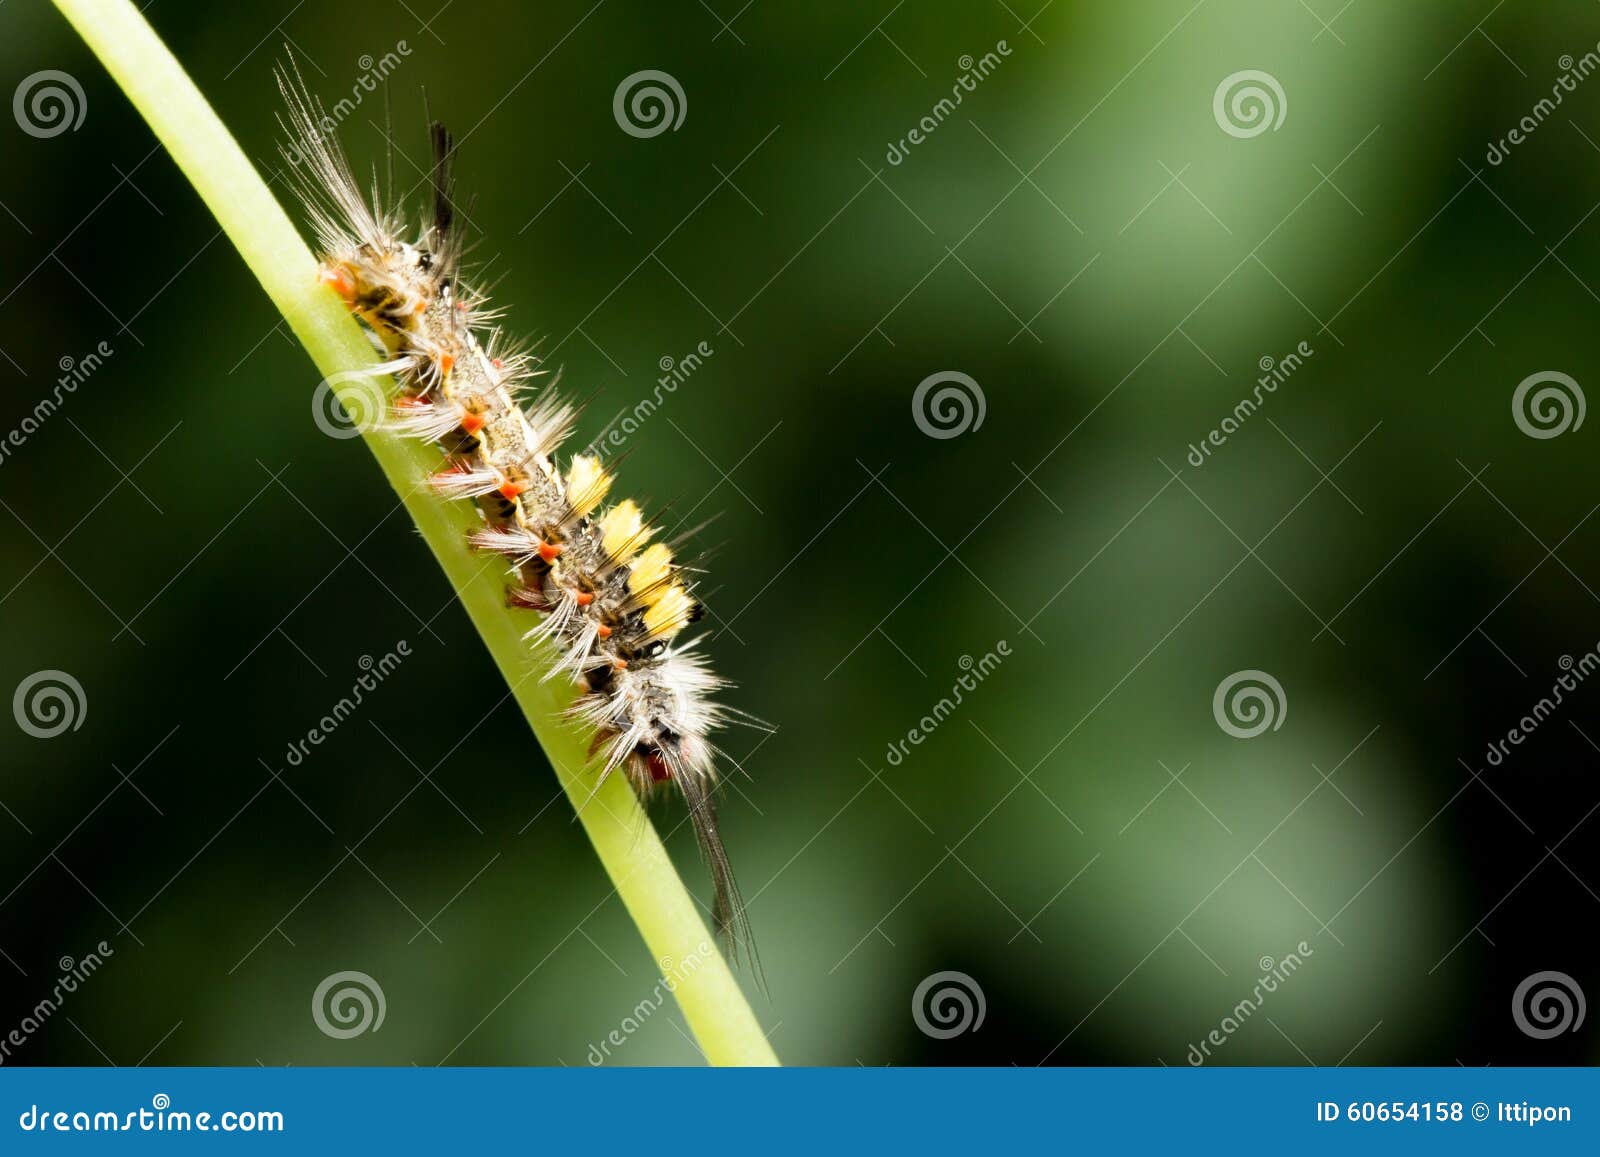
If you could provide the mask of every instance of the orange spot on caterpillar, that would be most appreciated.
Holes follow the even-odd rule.
[[[492,366],[497,370],[504,369],[504,361],[499,357],[491,359]]]
[[[604,624],[600,624],[597,628],[598,637],[603,640],[610,638],[613,633],[613,629],[608,625]]]
[[[348,305],[354,305],[357,294],[357,284],[353,273],[348,266],[341,263],[325,263],[318,267],[318,281],[327,286],[340,296]]]
[[[426,300],[419,300],[413,309],[413,313],[418,316],[420,316],[426,312],[427,306]]]
[[[453,369],[455,359],[453,355],[447,353],[440,355],[437,362],[441,378],[449,375]]]
[[[508,479],[498,487],[498,493],[508,501],[514,500],[527,488],[522,484]]]
[[[564,547],[559,544],[553,544],[541,541],[537,551],[539,556],[546,564],[551,563],[562,554]]]
[[[618,659],[614,659],[612,665],[614,670],[619,672],[627,670],[628,666],[627,661],[619,658]]]
[[[476,434],[485,426],[485,419],[483,415],[469,411],[464,410],[460,425],[463,431],[469,434]]]
[[[577,605],[583,607],[590,605],[594,600],[594,593],[585,591],[580,591],[574,593],[574,598]],[[608,635],[610,629],[603,628]]]

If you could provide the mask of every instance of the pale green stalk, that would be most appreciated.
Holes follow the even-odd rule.
[[[725,1065],[773,1065],[777,1059],[647,817],[621,776],[612,776],[596,794],[586,756],[587,738],[560,718],[574,693],[563,681],[541,682],[522,635],[526,624],[505,606],[503,570],[470,555],[465,542],[473,515],[467,503],[443,503],[416,484],[438,465],[436,452],[417,443],[374,432],[364,440],[412,517],[475,625],[553,766],[613,883],[667,979],[708,1061]],[[315,279],[316,262],[278,202],[180,65],[128,0],[55,0],[187,176],[325,377],[374,365],[377,358],[341,302]],[[334,386],[353,414],[360,408],[362,382]],[[531,880],[530,889],[564,887],[560,880]]]

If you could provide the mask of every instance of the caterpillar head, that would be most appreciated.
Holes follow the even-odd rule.
[[[355,314],[380,331],[408,330],[436,299],[445,285],[431,251],[425,246],[399,242],[364,242],[342,255],[325,259],[319,267],[318,280],[338,295]]]

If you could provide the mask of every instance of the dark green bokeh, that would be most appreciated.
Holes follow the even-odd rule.
[[[1498,768],[1483,755],[1600,636],[1593,420],[1549,441],[1525,437],[1511,417],[1516,384],[1538,370],[1562,370],[1593,392],[1600,261],[1600,79],[1581,84],[1499,165],[1484,156],[1600,37],[1595,6],[1335,3],[950,4],[847,6],[622,3],[217,7],[157,0],[148,15],[263,171],[276,170],[273,65],[292,42],[311,86],[331,102],[402,38],[409,53],[389,81],[405,188],[423,163],[422,99],[461,136],[460,180],[496,296],[588,404],[583,438],[654,392],[661,359],[715,351],[627,441],[627,488],[708,527],[714,660],[740,686],[729,699],[778,727],[728,737],[746,771],[728,791],[726,825],[771,984],[756,1008],[789,1063],[1180,1063],[1253,989],[1261,964],[1308,942],[1305,966],[1214,1054],[1218,1063],[1556,1063],[1594,1058],[1594,1027],[1543,1042],[1518,1032],[1509,1005],[1519,980],[1549,968],[1594,985],[1596,696],[1587,686]],[[463,615],[359,443],[324,438],[310,416],[316,373],[149,131],[54,11],[36,0],[0,8],[6,91],[43,68],[71,72],[87,95],[82,128],[44,140],[4,124],[0,428],[15,429],[72,359],[106,341],[114,353],[0,468],[0,690],[45,667],[71,671],[88,699],[81,728],[46,741],[0,726],[2,1034],[51,990],[58,962],[108,940],[116,954],[11,1060],[27,1063],[581,1063],[656,985],[650,961]],[[388,1002],[380,1032],[330,1040],[309,1015],[318,981],[347,968],[377,977]],[[949,369],[971,375],[987,398],[983,425],[948,441],[922,435],[910,413],[917,383]],[[1213,690],[1240,669],[1271,671],[1289,704],[1280,729],[1240,741],[1213,720]],[[1221,131],[1211,101],[1221,79],[1245,68],[1272,73],[1288,97],[1282,126],[1247,140]],[[917,1031],[911,993],[939,970],[969,973],[987,998],[983,1027],[946,1041]],[[670,72],[688,97],[679,130],[637,140],[612,118],[616,85],[643,68]],[[401,638],[414,653],[352,720],[296,767],[285,750]],[[1185,459],[1275,360],[1306,342],[1315,352],[1202,467]],[[1012,655],[898,766],[886,753],[1000,639]],[[614,1063],[691,1063],[696,1051],[669,1006],[611,1052]],[[1000,40],[1011,54],[900,164],[885,155]],[[344,128],[362,164],[382,160],[383,100],[370,96]],[[671,843],[692,886],[704,878],[681,831]]]

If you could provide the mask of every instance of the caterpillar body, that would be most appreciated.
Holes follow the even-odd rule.
[[[513,572],[507,602],[543,615],[527,636],[554,649],[546,678],[571,677],[581,688],[571,713],[595,732],[590,754],[599,757],[599,783],[619,769],[643,800],[675,786],[681,794],[714,888],[713,922],[733,953],[753,951],[748,922],[719,829],[715,804],[718,752],[708,735],[731,721],[751,718],[711,699],[725,685],[683,632],[703,614],[678,553],[630,498],[605,505],[614,477],[595,454],[576,454],[558,466],[557,451],[575,423],[576,409],[548,386],[523,405],[540,363],[529,350],[504,343],[495,309],[462,276],[463,243],[452,190],[453,140],[443,125],[432,123],[431,208],[421,229],[409,230],[404,215],[381,203],[375,178],[370,200],[361,191],[328,117],[297,74],[279,71],[278,84],[287,106],[285,157],[295,190],[311,219],[320,258],[318,277],[364,323],[389,360],[373,374],[390,374],[399,385],[383,423],[390,431],[439,444],[445,461],[429,483],[443,497],[475,502],[483,524],[469,535],[472,547],[504,557]]]

